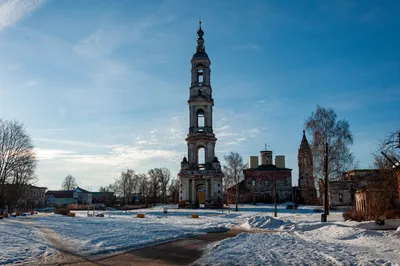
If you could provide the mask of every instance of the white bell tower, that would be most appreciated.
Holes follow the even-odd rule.
[[[212,207],[218,207],[222,206],[222,173],[220,164],[217,157],[215,157],[215,145],[217,140],[213,132],[213,120],[212,118],[214,102],[212,96],[212,90],[210,80],[210,68],[211,62],[205,50],[204,41],[203,37],[204,33],[201,27],[201,20],[199,26],[196,52],[193,56],[191,62],[191,80],[190,93],[188,102],[189,106],[189,132],[186,139],[188,147],[188,158],[185,157],[181,163],[181,169],[178,175],[180,180],[180,207],[192,207],[197,203]]]

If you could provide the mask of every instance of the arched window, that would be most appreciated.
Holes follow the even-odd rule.
[[[204,110],[202,109],[198,109],[196,113],[197,115],[197,127],[202,129],[198,129],[200,130],[198,131],[202,130],[200,131],[204,130],[202,128],[205,126],[204,123],[205,122],[204,119]]]
[[[205,164],[205,151],[204,147],[199,147],[198,150],[197,158],[198,160],[198,164]]]
[[[199,84],[199,86],[202,86],[204,81],[204,73],[203,69],[198,69],[197,72],[197,80]]]

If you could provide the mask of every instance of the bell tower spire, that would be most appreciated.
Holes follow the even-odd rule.
[[[181,164],[181,169],[178,175],[179,177],[181,189],[180,194],[180,200],[192,204],[196,202],[202,203],[211,202],[216,206],[222,205],[222,174],[220,163],[215,155],[215,146],[217,139],[213,131],[213,111],[214,101],[212,97],[212,90],[210,80],[210,68],[211,62],[205,50],[203,37],[204,33],[200,20],[199,25],[196,51],[191,60],[191,80],[190,93],[188,102],[189,106],[189,131],[186,140],[188,148],[188,156],[184,158]],[[187,207],[186,204],[180,203],[180,207]]]
[[[199,23],[199,30],[197,31],[198,37],[197,43],[198,43],[197,47],[196,52],[205,52],[204,40],[203,38],[204,32],[201,27],[202,22],[200,18]]]

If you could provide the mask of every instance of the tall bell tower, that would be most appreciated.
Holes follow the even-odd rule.
[[[305,132],[303,129],[303,135],[299,150],[298,151],[298,162],[299,174],[298,185],[300,190],[301,200],[300,198],[301,203],[308,204],[313,204],[317,203],[317,197],[315,185],[315,180],[313,174],[313,159],[312,152],[305,134]]]
[[[203,37],[204,33],[201,27],[201,20],[199,23],[198,37],[196,51],[191,60],[191,80],[190,93],[188,102],[189,106],[189,132],[186,139],[188,150],[188,158],[184,157],[181,163],[181,169],[178,175],[180,182],[180,202],[179,206],[182,208],[189,207],[194,207],[198,204],[205,204],[205,207],[218,207],[222,206],[222,173],[220,163],[215,155],[215,145],[217,140],[213,131],[213,121],[212,117],[214,101],[212,97],[212,90],[210,80],[210,68],[211,62],[205,50],[204,41]]]

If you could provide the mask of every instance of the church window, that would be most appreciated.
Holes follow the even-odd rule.
[[[252,180],[252,185],[255,186],[256,184],[256,179],[253,175]]]
[[[342,202],[343,202],[343,194],[339,194],[339,201]]]
[[[265,186],[268,186],[269,183],[267,178],[265,181]]]
[[[202,109],[198,109],[197,112],[197,127],[200,128],[199,131],[204,129],[202,129],[204,126],[204,121],[205,123],[204,118],[205,120],[204,115],[204,110]]]

